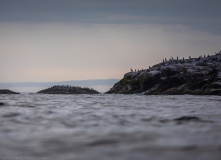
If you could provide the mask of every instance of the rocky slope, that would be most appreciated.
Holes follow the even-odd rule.
[[[36,93],[51,94],[99,94],[99,92],[91,88],[82,87],[70,86],[66,85],[64,86],[56,86],[50,87],[44,90],[42,90]]]
[[[1,89],[0,92],[0,94],[19,94],[21,93],[14,92],[10,90],[6,89]]]
[[[163,62],[153,66],[148,69],[143,70],[139,71],[133,71],[125,74],[123,79],[122,79],[111,88],[107,93],[113,93],[128,94],[139,93],[149,95],[160,95],[164,94],[173,95],[187,94],[198,95],[221,95],[221,52],[211,56],[200,56],[199,58],[179,59],[174,59],[172,58],[169,60],[164,59]]]

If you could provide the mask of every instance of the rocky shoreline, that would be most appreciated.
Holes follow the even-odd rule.
[[[74,86],[62,85],[64,86],[53,86],[46,89],[42,90],[36,93],[49,94],[100,94],[99,92],[91,88],[84,87],[80,87]]]
[[[221,95],[221,52],[211,56],[200,56],[199,58],[179,59],[170,58],[170,60],[163,59],[163,62],[153,66],[148,69],[143,70],[139,71],[132,71],[125,74],[123,78],[117,83],[106,93],[127,94],[134,94],[157,95],[181,95],[185,94],[196,95]]]
[[[0,94],[19,94],[21,93],[14,92],[10,90],[6,89],[1,89],[0,92]]]

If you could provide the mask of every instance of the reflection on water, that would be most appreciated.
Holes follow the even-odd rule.
[[[22,159],[56,159],[60,160],[87,159],[115,159],[119,160],[150,159],[168,160],[175,159],[198,159],[219,160],[221,156],[221,97],[215,96],[149,96],[127,95],[53,95],[31,94],[23,94],[19,95],[0,95],[0,159],[6,158],[11,159],[19,158]]]

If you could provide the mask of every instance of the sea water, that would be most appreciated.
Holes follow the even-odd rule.
[[[19,95],[0,95],[0,159],[25,159],[30,160],[34,159],[77,160],[133,160],[146,159],[168,160],[177,159],[182,160],[186,159],[195,160],[221,160],[221,96],[193,96],[189,95],[177,96],[155,96],[133,95],[108,95],[104,94],[98,95],[55,95],[33,94],[21,94]]]

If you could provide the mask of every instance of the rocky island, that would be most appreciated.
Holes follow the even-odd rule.
[[[44,90],[42,90],[36,93],[51,94],[100,94],[99,92],[91,88],[83,87],[74,86],[64,85],[55,85],[57,86],[53,86],[48,88]]]
[[[110,89],[107,93],[129,94],[133,94],[158,95],[180,95],[184,94],[199,95],[221,95],[221,50],[219,53],[215,53],[215,55],[201,56],[197,58],[181,59],[172,57],[168,60],[165,58],[162,63],[157,64],[144,70],[132,71],[125,74],[123,78]]]
[[[6,89],[1,89],[0,92],[0,94],[19,94],[21,93],[14,92],[10,90]]]

